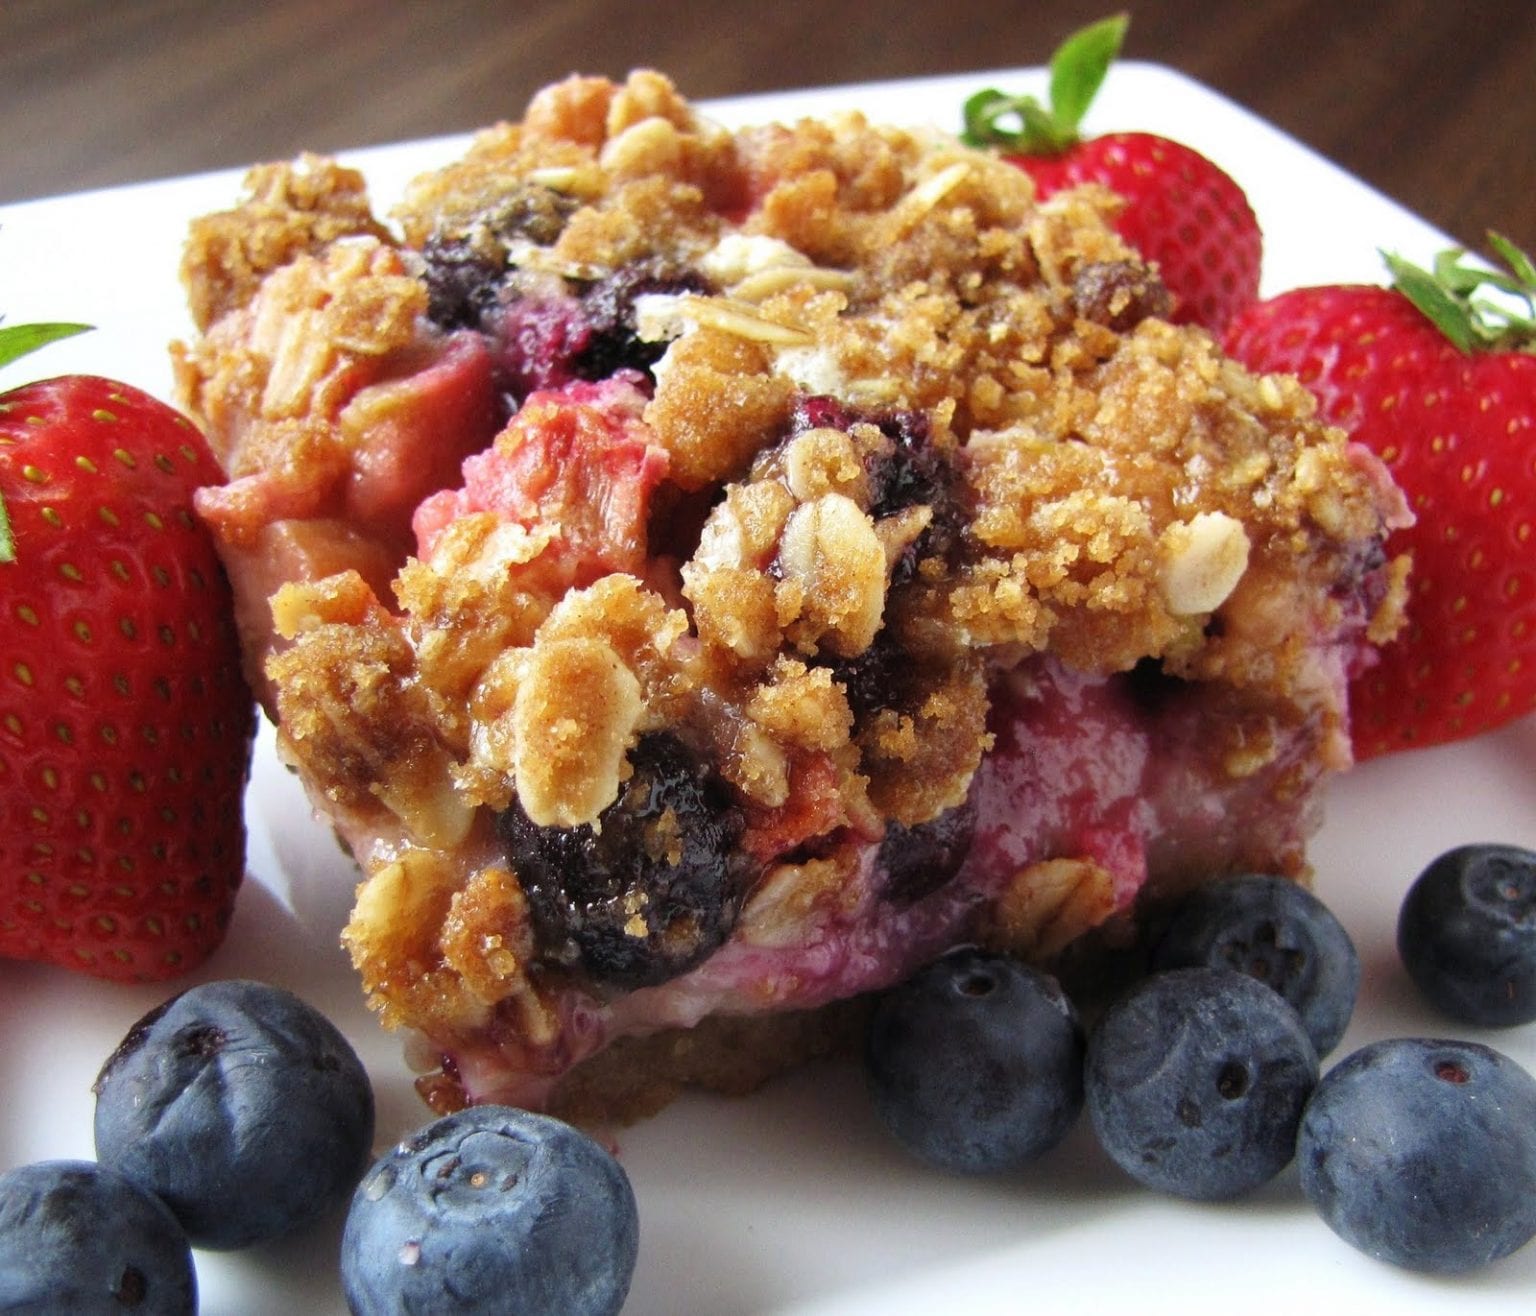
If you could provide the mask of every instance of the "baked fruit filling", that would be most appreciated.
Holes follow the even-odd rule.
[[[363,873],[345,942],[384,1022],[420,1033],[424,1094],[440,1108],[492,1098],[592,1118],[633,1118],[692,1081],[734,1090],[834,1040],[853,1003],[958,942],[987,942],[1044,961],[1146,897],[1238,869],[1303,876],[1322,780],[1349,763],[1345,681],[1399,625],[1406,566],[1381,550],[1406,508],[1379,463],[1320,422],[1295,381],[1245,374],[1197,330],[1171,327],[1158,279],[1107,227],[1114,198],[1089,188],[1038,203],[1023,172],[941,135],[872,126],[857,115],[729,132],[705,120],[656,73],[620,84],[576,77],[538,94],[521,122],[487,129],[460,162],[413,182],[388,227],[374,216],[358,174],[316,156],[253,171],[244,203],[194,225],[184,269],[199,336],[176,349],[180,391],[224,459],[231,482],[199,496],[235,582],[248,664],[286,756]]]

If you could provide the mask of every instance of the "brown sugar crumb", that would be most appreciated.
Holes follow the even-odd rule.
[[[984,669],[979,661],[959,662],[939,680],[918,684],[905,707],[883,709],[870,718],[860,732],[861,764],[870,779],[869,797],[882,814],[897,823],[910,826],[927,821],[962,802],[981,757],[991,743],[985,726],[989,706]]]
[[[482,131],[462,159],[409,184],[388,228],[372,217],[357,175],[314,158],[253,172],[247,202],[195,226],[185,265],[199,336],[176,350],[178,386],[234,477],[198,499],[236,584],[249,659],[291,761],[364,870],[346,942],[375,1010],[436,1048],[433,1101],[514,1099],[607,1118],[652,1109],[688,1082],[735,1091],[838,1040],[859,999],[956,939],[984,938],[1044,960],[1128,909],[1141,887],[1168,890],[1234,864],[1300,874],[1318,781],[1348,760],[1345,672],[1400,625],[1406,567],[1380,550],[1404,509],[1386,474],[1320,420],[1299,383],[1247,375],[1200,332],[1168,324],[1166,290],[1111,226],[1117,199],[1090,187],[1039,200],[1022,170],[939,134],[876,126],[857,114],[727,132],[700,114],[658,73],[571,79],[536,95],[523,119]],[[505,830],[515,806],[520,831],[560,850],[567,889],[518,871]],[[633,968],[656,932],[708,956],[677,955],[674,975]],[[558,923],[564,899],[612,925],[597,950]],[[641,854],[603,857],[638,812]]]
[[[793,396],[793,382],[769,371],[773,354],[764,343],[706,325],[670,349],[654,395],[646,410],[646,420],[664,440],[672,459],[671,477],[685,490],[697,490],[737,475],[786,422]]]
[[[318,251],[342,237],[365,235],[383,239],[385,230],[372,214],[362,174],[325,158],[306,153],[293,164],[266,164],[252,169],[245,179],[247,197],[239,209],[194,220],[181,266],[194,323],[200,331],[249,300],[266,275],[306,253]]]
[[[781,655],[769,680],[755,690],[747,710],[752,719],[782,742],[806,749],[831,751],[846,743],[852,720],[845,693],[827,668],[809,668],[802,662]]]
[[[380,805],[406,824],[417,838],[428,845],[453,846],[464,839],[472,820],[470,810],[452,788],[449,753],[437,734],[431,704],[414,681],[414,652],[376,603],[356,618],[354,599],[367,588],[356,577],[341,577],[303,589],[309,600],[299,605],[281,591],[277,605],[281,612],[305,612],[303,627],[291,646],[271,659],[266,670],[277,691],[277,712],[286,749],[303,763],[316,788],[338,809],[366,815]]]

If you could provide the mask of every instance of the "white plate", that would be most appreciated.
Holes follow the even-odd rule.
[[[1240,1205],[1189,1206],[1136,1189],[1101,1156],[1084,1126],[1031,1173],[998,1182],[955,1181],[909,1163],[873,1126],[857,1073],[848,1065],[808,1068],[741,1102],[689,1097],[623,1137],[620,1151],[640,1198],[642,1245],[629,1316],[774,1312],[842,1316],[950,1311],[997,1313],[1075,1303],[1080,1309],[1197,1312],[1328,1310],[1526,1312],[1536,1277],[1536,1247],[1474,1278],[1448,1283],[1406,1275],[1364,1259],[1335,1238],[1308,1210],[1291,1173]],[[1499,840],[1536,847],[1536,718],[1471,743],[1372,763],[1336,783],[1314,852],[1319,887],[1354,934],[1366,966],[1363,998],[1343,1051],[1383,1035],[1458,1032],[1414,1002],[1391,949],[1396,909],[1406,885],[1437,852],[1468,840]],[[175,269],[187,219],[234,201],[239,175],[228,172],[0,208],[0,287],[8,320],[73,318],[98,325],[98,332],[52,348],[27,369],[108,373],[168,397],[167,341],[188,331]],[[1447,239],[1402,209],[1210,90],[1158,66],[1124,64],[1110,77],[1089,129],[1147,128],[1185,140],[1226,166],[1247,190],[1266,230],[1266,292],[1308,282],[1380,279],[1379,247],[1427,260]],[[260,976],[293,988],[330,1014],[356,1043],[376,1082],[381,1148],[426,1119],[395,1041],[365,1011],[337,939],[354,878],[326,831],[313,822],[294,780],[277,767],[263,733],[250,798],[250,873],[228,941],[199,977]],[[0,1166],[92,1154],[90,1086],[100,1064],[131,1023],[169,990],[102,986],[39,966],[0,962]],[[301,1311],[323,1316],[345,1311],[334,1273],[340,1214],[306,1236],[236,1255],[198,1254],[203,1311],[213,1316]],[[856,107],[875,119],[956,127],[964,96],[984,85],[1042,91],[1040,70],[1009,71],[757,97],[711,107],[730,125]],[[415,171],[451,159],[463,142],[456,138],[356,152],[382,208]],[[1475,1034],[1464,1028],[1536,1069],[1536,1030]]]

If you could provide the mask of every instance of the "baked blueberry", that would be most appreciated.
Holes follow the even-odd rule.
[[[530,183],[515,187],[486,211],[433,233],[423,244],[421,255],[422,277],[428,292],[428,317],[443,329],[480,328],[504,299],[510,264],[510,249],[520,241],[545,246],[555,242],[578,203],[551,189]]]
[[[726,785],[673,734],[653,733],[642,736],[630,756],[631,773],[616,801],[601,812],[597,824],[567,828],[535,825],[516,803],[498,817],[499,830],[524,891],[547,958],[580,969],[597,981],[628,987],[657,984],[690,969],[726,939],[734,923],[739,902],[736,843],[744,823]]]
[[[1085,1101],[1102,1147],[1121,1168],[1145,1185],[1186,1199],[1213,1200],[1232,1198],[1266,1183],[1292,1160],[1301,1111],[1319,1076],[1317,1055],[1295,1011],[1273,989],[1233,969],[1191,968],[1153,974],[1108,1007],[1089,1036],[1085,1072]]]
[[[485,314],[497,304],[499,290],[506,271],[505,251],[496,243],[476,243],[469,238],[434,235],[425,245],[422,253],[423,279],[428,291],[428,316],[439,326],[448,329],[479,326]]]
[[[927,506],[932,517],[920,537],[891,564],[891,584],[898,587],[914,578],[918,561],[930,557],[946,559],[956,551],[968,520],[963,479],[949,455],[933,442],[929,416],[913,410],[861,411],[823,394],[799,398],[792,414],[791,434],[822,427],[847,431],[856,424],[874,425],[886,442],[865,462],[869,484],[869,514],[877,521],[914,506]]]
[[[581,295],[581,308],[586,334],[571,363],[573,375],[588,380],[603,380],[622,370],[648,370],[666,352],[666,341],[647,342],[639,339],[636,329],[636,301],[644,295],[657,294],[709,293],[710,287],[702,277],[652,260],[623,266],[590,285]]]
[[[368,1160],[374,1129],[374,1100],[366,1071],[348,1042],[330,1022],[292,993],[262,983],[234,980],[199,984],[138,1020],[103,1068],[95,1084],[95,1147],[100,1161],[164,1200],[196,1247],[236,1249],[291,1232],[347,1198]]]
[[[563,388],[577,378],[572,363],[590,340],[590,331],[577,298],[562,291],[523,295],[496,305],[485,312],[485,325],[491,337],[500,379],[512,399],[519,403],[534,390]]]
[[[912,700],[914,689],[920,686],[921,672],[912,655],[903,648],[890,627],[882,627],[868,646],[859,654],[847,657],[824,653],[817,656],[816,663],[828,666],[843,689],[854,717],[861,723],[880,710],[904,707]]]
[[[1415,1270],[1449,1273],[1468,1271],[1514,1252],[1536,1233],[1536,1081],[1514,1061],[1494,1050],[1472,1042],[1405,1038],[1374,1043],[1346,1057],[1323,1077],[1306,1108],[1297,1143],[1302,1190],[1329,1226],[1345,1240],[1373,1257]]]
[[[88,1161],[50,1161],[23,1166],[0,1175],[0,1312],[43,1315],[64,1312],[77,1316],[179,1316],[197,1311],[197,1288],[192,1254],[184,1231],[162,1202],[121,1175]]]
[[[1245,874],[1221,879],[1196,890],[1183,901],[1155,948],[1152,963],[1155,970],[1204,966],[1232,968],[1244,972],[1274,989],[1297,1011],[1319,1056],[1330,1053],[1344,1034],[1353,1011],[1360,979],[1360,963],[1353,941],[1337,919],[1317,897],[1291,880],[1269,875]]]
[[[970,849],[975,834],[977,813],[974,796],[968,796],[960,804],[923,823],[907,826],[891,821],[888,825],[877,855],[877,865],[884,876],[883,897],[898,905],[908,905],[943,887],[958,873]]]
[[[1400,910],[1396,937],[1400,956],[1414,984],[1433,1005],[1459,1021],[1484,1026],[1512,1026],[1536,1020],[1536,852],[1510,845],[1474,844],[1453,848],[1430,863],[1411,886]]]
[[[1074,1009],[1054,979],[1011,958],[968,947],[947,954],[884,995],[874,1011],[866,1040],[865,1065],[868,1086],[878,1117],[902,1145],[921,1158],[946,1169],[970,1173],[1002,1171],[1024,1165],[1061,1141],[1081,1110],[1083,1038]]]
[[[437,1316],[441,1313],[559,1312],[564,1316],[592,1316],[619,1311],[627,1295],[638,1250],[638,1211],[627,1176],[614,1158],[585,1134],[553,1118],[507,1107],[476,1106],[438,1120],[405,1140],[375,1163],[355,1190],[342,1241],[340,1278],[353,1316]]]
[[[638,379],[665,354],[667,342],[641,340],[636,327],[636,302],[646,294],[706,293],[710,287],[700,275],[651,260],[625,265],[594,281],[533,284],[520,290],[478,282],[473,250],[456,266],[441,254],[432,268],[433,290],[450,307],[463,303],[476,322],[491,335],[504,382],[514,397],[521,399],[536,389],[560,388],[576,380],[600,381],[628,371]]]

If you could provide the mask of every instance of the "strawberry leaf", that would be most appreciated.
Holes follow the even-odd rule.
[[[1463,353],[1470,353],[1478,339],[1468,308],[1460,293],[1449,286],[1438,276],[1398,257],[1384,253],[1384,258],[1393,277],[1394,286]]]
[[[1046,156],[1063,153],[1078,142],[1081,121],[1101,87],[1110,66],[1119,53],[1130,19],[1124,12],[1077,30],[1064,41],[1050,60],[1049,105],[1042,105],[1035,96],[1011,95],[989,88],[969,97],[963,107],[961,140],[970,146],[999,147],[1027,155]]]
[[[1496,232],[1489,232],[1488,237],[1490,244],[1499,254],[1527,291],[1536,292],[1536,261],[1507,238]]]
[[[48,344],[89,330],[91,326],[67,323],[46,323],[0,327],[0,366],[6,365],[23,356]]]
[[[1439,254],[1428,271],[1390,253],[1381,253],[1393,277],[1393,285],[1464,354],[1482,350],[1536,352],[1536,261],[1501,234],[1489,233],[1490,244],[1509,268],[1505,269],[1469,262],[1466,250],[1452,249]]]
[[[1050,112],[1033,96],[1011,96],[994,89],[985,89],[968,98],[963,107],[964,129],[960,135],[962,141],[971,146],[997,147],[1032,155],[1057,155],[1073,143],[1062,137]]]
[[[1112,63],[1119,53],[1130,21],[1128,14],[1122,13],[1082,28],[1067,38],[1057,50],[1050,62],[1050,99],[1051,111],[1061,130],[1075,141],[1082,119],[1097,94]]]

